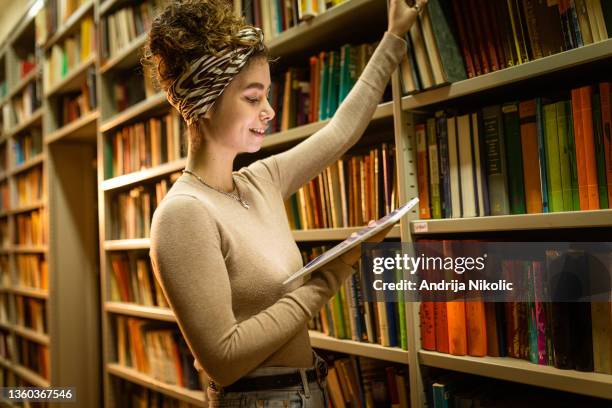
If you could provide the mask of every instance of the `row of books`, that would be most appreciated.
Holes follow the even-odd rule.
[[[116,78],[112,86],[113,92],[112,94],[116,112],[121,112],[129,107],[150,97],[156,93],[152,76],[147,73],[149,69],[143,68],[145,71],[145,76],[140,69],[133,69],[117,74]]]
[[[404,91],[408,93],[484,74],[606,39],[612,23],[612,6],[599,0],[566,0],[555,2],[532,0],[515,1],[511,0],[500,2],[499,7],[486,0],[471,0],[466,4],[456,0],[432,0],[411,29],[407,37],[409,44],[407,55],[402,65],[402,82]]]
[[[21,207],[36,203],[43,199],[44,193],[44,189],[43,170],[41,165],[37,165],[16,177],[16,197],[12,197],[16,200],[16,206]]]
[[[101,57],[103,61],[112,58],[129,45],[137,38],[149,31],[157,10],[161,10],[164,6],[165,0],[149,0],[127,5],[111,13],[106,14],[101,20],[100,28],[101,32]]]
[[[359,271],[346,280],[339,290],[313,319],[309,324],[310,328],[324,333],[329,336],[341,339],[348,339],[363,342],[376,343],[384,346],[397,347],[407,350],[407,332],[405,303],[399,302],[370,302],[365,300],[363,274]],[[325,252],[329,248],[323,247],[314,247],[301,250],[304,264]]]
[[[22,79],[26,77],[30,72],[36,68],[36,62],[35,57],[33,53],[27,55],[24,59],[18,61],[19,73],[19,78]]]
[[[15,254],[16,272],[16,284],[21,287],[31,288],[35,288],[44,290],[48,290],[48,265],[44,256],[33,254]]]
[[[193,364],[193,357],[178,328],[173,323],[146,320],[121,316],[115,316],[117,362],[121,365],[131,367],[162,382],[193,390],[201,390],[200,377]]]
[[[458,300],[443,302],[423,301],[420,307],[421,340],[422,348],[455,355],[510,357],[528,360],[534,364],[554,366],[561,369],[572,369],[612,374],[612,311],[609,303],[593,302],[543,302],[537,300],[536,294],[546,292],[548,285],[546,278],[550,265],[562,256],[556,251],[547,251],[545,261],[510,259],[501,262],[502,276],[522,276],[521,289],[533,302],[486,302],[475,300],[466,301]],[[580,254],[574,254],[563,260],[569,273],[571,268],[577,275],[585,273],[586,260],[580,262]],[[445,241],[443,257],[452,256],[452,242]],[[538,283],[536,277],[544,277]]]
[[[309,68],[294,67],[289,69],[282,75],[275,75],[272,84],[270,102],[276,113],[270,128],[272,132],[284,131],[294,127],[331,118],[341,103],[346,97],[367,63],[375,48],[375,44],[368,44],[354,45],[346,44],[338,50],[325,51],[309,58]]]
[[[327,388],[330,399],[330,406],[334,408],[389,407],[408,408],[410,398],[408,374],[405,366],[393,365],[387,362],[354,356],[346,357],[325,353],[325,357],[328,362]]]
[[[286,201],[286,209],[291,229],[335,228],[361,226],[371,220],[379,218],[396,208],[398,202],[397,181],[395,174],[395,147],[385,143],[361,154],[356,153],[341,159],[300,189]]]
[[[109,135],[109,139],[105,141],[105,150],[104,154],[105,164],[105,175],[106,179],[157,166],[164,163],[174,161],[186,156],[186,134],[184,122],[174,109],[162,116],[154,117],[122,128],[113,134]]]
[[[45,7],[40,10],[35,19],[36,43],[38,46],[42,46],[50,37],[54,35],[57,31],[79,7],[80,7],[89,1],[87,0],[47,0],[45,3]]]
[[[9,299],[7,294],[5,293],[1,293],[0,296],[0,323],[2,323],[8,325],[10,324],[9,315],[8,313],[9,307],[8,303]]]
[[[95,52],[95,28],[93,16],[87,16],[80,21],[80,30],[74,34],[65,39],[62,43],[54,44],[51,49],[50,54],[44,62],[45,89],[50,89],[61,80],[66,77],[70,72],[82,62],[88,59]]]
[[[30,369],[42,377],[48,380],[50,379],[49,350],[47,346],[17,336],[15,339],[15,355],[16,357],[14,361],[18,364]]]
[[[154,185],[141,185],[126,192],[122,192],[113,196],[110,204],[113,223],[111,223],[111,230],[109,236],[112,239],[125,239],[148,238],[150,230],[150,225],[153,213],[167,192],[169,188],[182,173],[176,172],[167,177],[157,181]]]
[[[42,134],[40,129],[33,129],[18,137],[14,138],[13,151],[16,165],[20,165],[42,153],[43,147]]]
[[[9,255],[0,255],[0,285],[3,287],[9,287],[12,285],[12,281],[10,267],[10,260]]]
[[[88,68],[86,81],[82,83],[79,92],[67,94],[61,96],[61,101],[59,107],[59,123],[64,126],[80,118],[84,115],[96,109],[97,105],[95,68],[92,66]]]
[[[15,244],[23,246],[37,246],[46,245],[48,238],[46,224],[46,216],[44,208],[23,214],[18,214],[16,217],[16,237]]]
[[[296,26],[302,21],[308,20],[347,0],[289,0],[287,1],[254,0],[242,2],[242,14],[245,18],[247,23],[262,28],[268,38],[273,38],[289,28]]]
[[[610,83],[606,82],[594,87],[588,86],[572,90],[570,100],[553,101],[541,98],[487,107],[478,112],[456,116],[451,113],[440,112],[415,127],[417,146],[417,174],[419,194],[419,214],[421,219],[446,218],[584,210],[609,208],[612,197],[612,153],[609,129],[611,124]]]
[[[604,407],[609,405],[609,401],[565,392],[488,378],[453,372],[441,372],[426,376],[424,380],[425,385],[427,406],[435,408],[468,407],[527,407],[550,406],[581,407]]]
[[[11,123],[20,124],[29,119],[35,111],[41,107],[42,103],[42,98],[40,84],[41,83],[37,80],[31,82],[18,94],[12,98],[12,103],[13,107],[12,112],[12,119]],[[4,105],[9,109],[9,113],[11,111],[9,105]]]
[[[170,308],[161,288],[151,269],[150,259],[146,255],[134,256],[134,253],[127,254],[117,254],[111,255],[111,262],[112,274],[110,274],[110,300],[118,302],[131,302],[146,306],[155,307]]]
[[[48,328],[46,320],[46,312],[45,301],[41,299],[24,297],[25,296],[15,296],[15,324],[21,327],[25,327],[40,333],[46,333]]]
[[[195,408],[196,406],[185,401],[177,399],[155,391],[149,388],[143,387],[132,382],[117,379],[116,392],[114,399],[118,407],[129,408]]]

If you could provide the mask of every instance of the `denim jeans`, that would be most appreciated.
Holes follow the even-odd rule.
[[[295,386],[280,389],[276,389],[241,392],[231,392],[217,391],[208,386],[207,392],[209,408],[271,408],[275,407],[292,408],[327,408],[328,402],[325,380],[323,379],[320,384],[316,381],[301,383]],[[279,375],[304,372],[303,378],[305,378],[305,369],[292,368],[286,367],[263,367],[255,370],[244,378],[250,378],[262,376],[268,376]],[[319,356],[315,354],[315,368],[320,360]]]

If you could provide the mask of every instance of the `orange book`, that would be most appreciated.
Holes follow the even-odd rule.
[[[612,107],[610,102],[611,82],[604,82],[599,85],[600,92],[602,119],[602,125],[604,133],[603,137],[604,141],[605,159],[605,167],[607,187],[608,197],[608,203],[612,204]]]
[[[447,309],[448,332],[449,340],[449,353],[455,355],[467,355],[467,347],[466,313],[466,305],[464,301],[450,301],[446,303]]]
[[[419,200],[419,218],[424,219],[430,219],[431,215],[429,199],[429,183],[428,168],[429,166],[427,154],[427,144],[425,124],[418,124],[415,128],[416,133],[417,151],[417,181]]]
[[[592,89],[590,86],[580,87],[581,111],[585,157],[585,161],[587,181],[588,209],[599,209],[599,197],[595,148],[592,112]]]
[[[524,183],[527,213],[542,213],[542,197],[540,176],[536,115],[536,100],[520,101],[519,108],[521,143],[523,162],[523,169]]]
[[[574,89],[571,91],[572,103],[572,108],[574,132],[575,141],[577,174],[578,178],[579,201],[581,210],[589,210],[589,204],[587,188],[587,180],[585,154],[585,145],[583,135],[581,97],[579,89]]]
[[[495,357],[500,357],[499,340],[497,330],[496,304],[492,302],[485,303],[486,323],[487,351],[487,355]]]
[[[434,312],[436,348],[437,351],[445,353],[449,353],[449,341],[448,330],[447,309],[446,302],[437,301],[434,305]]]

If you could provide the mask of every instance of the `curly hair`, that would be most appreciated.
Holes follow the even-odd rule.
[[[146,42],[141,62],[151,73],[155,80],[164,91],[178,78],[191,62],[206,54],[217,55],[223,48],[248,45],[253,45],[236,36],[239,30],[247,25],[243,18],[236,15],[229,0],[172,0],[165,8],[153,21]],[[201,125],[190,129],[190,147],[197,148],[201,134]],[[252,54],[250,61],[259,57],[268,58],[268,49]]]

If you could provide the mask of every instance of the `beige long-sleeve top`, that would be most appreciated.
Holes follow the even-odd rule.
[[[239,190],[251,207],[247,210],[236,201],[203,185],[190,175],[184,174],[177,180],[155,212],[152,221],[150,254],[154,272],[176,316],[180,328],[195,357],[211,379],[223,386],[231,384],[257,367],[267,366],[306,367],[312,365],[312,355],[307,328],[307,323],[335,293],[352,268],[335,264],[317,273],[303,286],[285,287],[281,282],[303,266],[299,250],[292,236],[285,211],[284,200],[338,159],[358,140],[368,125],[392,73],[406,51],[406,41],[390,33],[386,33],[354,87],[326,126],[293,148],[254,163],[234,173],[234,178]]]

